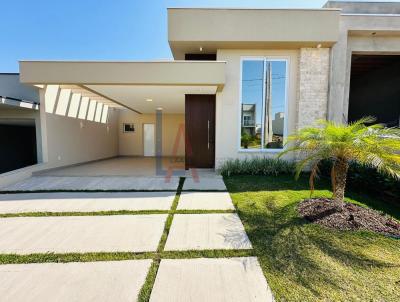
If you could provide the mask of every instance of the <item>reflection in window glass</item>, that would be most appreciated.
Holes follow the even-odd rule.
[[[284,121],[285,117],[285,101],[286,97],[285,93],[286,79],[286,61],[267,61],[266,84],[265,113],[264,143],[266,148],[270,148],[274,149],[283,148]]]
[[[283,146],[286,105],[286,60],[266,60],[244,60],[242,68],[242,92],[241,107],[242,111],[241,128],[241,148],[246,149],[256,148],[269,149],[281,149]]]
[[[263,84],[264,64],[264,60],[248,60],[243,62],[242,71],[242,93],[241,100],[242,98],[241,111],[241,147],[247,149],[258,149],[262,146],[261,142],[263,99]]]

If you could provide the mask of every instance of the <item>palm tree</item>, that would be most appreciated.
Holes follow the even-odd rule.
[[[318,167],[321,161],[328,159],[332,160],[331,178],[333,195],[333,201],[337,203],[337,207],[339,210],[343,208],[347,174],[350,162],[357,162],[363,165],[376,168],[380,172],[385,173],[397,179],[400,179],[400,128],[386,128],[380,124],[368,126],[367,125],[375,122],[375,118],[370,117],[366,117],[348,125],[340,124],[330,121],[318,121],[319,127],[307,127],[300,130],[296,133],[288,138],[286,145],[289,144],[287,149],[279,154],[280,157],[289,152],[297,152],[301,157],[296,166],[296,179],[304,168],[311,168],[310,181],[311,194],[314,189],[314,180],[319,171]]]

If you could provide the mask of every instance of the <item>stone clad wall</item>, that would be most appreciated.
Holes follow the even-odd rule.
[[[297,124],[297,129],[314,124],[316,120],[327,118],[328,92],[329,84],[330,56],[330,48],[302,48],[299,53],[298,94],[297,111],[298,115]]]

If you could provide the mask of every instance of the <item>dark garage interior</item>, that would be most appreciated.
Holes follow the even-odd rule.
[[[0,152],[0,173],[4,173],[10,171],[32,165],[37,163],[37,156],[36,135],[35,124],[33,120],[19,121],[0,121],[0,139],[1,143]]]
[[[400,55],[353,55],[352,59],[350,85],[348,121],[351,122],[366,116],[374,116],[378,121],[376,122],[385,124],[389,127],[399,126],[400,112]]]

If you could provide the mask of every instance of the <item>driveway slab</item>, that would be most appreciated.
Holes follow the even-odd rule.
[[[210,178],[205,178],[199,177],[201,178],[186,178],[183,186],[183,190],[186,191],[226,191],[227,189],[223,180],[224,179],[214,177]]]
[[[53,252],[56,253],[62,253],[107,252],[136,252],[155,251],[160,240],[167,215],[115,215],[111,216],[71,216],[49,217],[28,217],[6,218],[0,219],[0,253],[4,254],[9,253],[24,254]]]
[[[168,259],[162,260],[159,268],[151,295],[150,302],[162,302],[166,301],[183,302],[191,301],[196,302],[210,301],[215,302],[270,302],[274,300],[256,257],[246,257],[247,258],[187,259]]]
[[[232,201],[228,192],[182,192],[179,201],[177,209],[180,210],[234,210],[234,205],[233,207]]]
[[[6,302],[33,302],[46,301],[69,302],[93,301],[102,302],[111,302],[115,301],[126,302],[137,301],[137,297],[141,288],[144,283],[146,275],[151,264],[151,260],[133,260],[131,261],[97,262],[77,263],[69,263],[59,264],[53,263],[0,265],[0,293],[1,301]]]
[[[175,192],[144,192],[110,193],[97,193],[67,192],[65,193],[31,193],[9,194],[0,194],[0,213],[47,212],[85,212],[108,211],[131,210],[129,211],[152,210],[169,210],[175,197]]]
[[[102,177],[88,176],[81,177],[75,176],[68,177],[64,176],[35,176],[1,189],[4,191],[52,191],[56,190],[75,191],[91,191],[95,190],[104,191],[117,190],[156,191],[174,191],[178,188],[179,181],[179,177],[172,177],[167,181],[165,177],[141,177],[119,176],[100,176]]]
[[[170,231],[167,240],[165,248],[166,251],[181,250],[198,250],[221,249],[251,249],[252,247],[240,219],[237,214],[178,214],[174,216]]]

